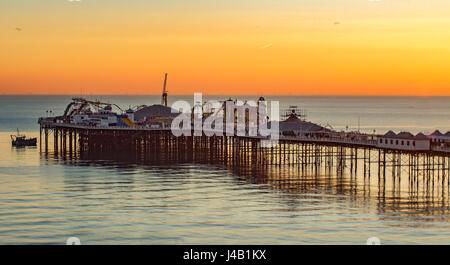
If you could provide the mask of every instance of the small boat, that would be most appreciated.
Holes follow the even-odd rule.
[[[37,144],[37,138],[28,138],[24,135],[19,134],[19,130],[17,130],[17,135],[10,135],[12,142],[12,146],[18,146],[16,147],[27,146],[36,146]]]

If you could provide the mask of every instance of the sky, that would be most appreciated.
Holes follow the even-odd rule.
[[[191,94],[198,91],[207,94],[315,95],[417,95],[421,96],[450,95],[450,1],[446,0],[191,0],[84,0],[78,1],[60,0],[0,0],[0,94],[161,94],[164,74],[168,73],[168,94]]]

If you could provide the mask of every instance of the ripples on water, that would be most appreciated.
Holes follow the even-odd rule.
[[[40,153],[38,148],[28,148],[18,149],[10,147],[9,134],[0,132],[0,148],[2,155],[0,162],[0,244],[16,243],[63,244],[69,236],[78,236],[84,244],[343,244],[364,244],[368,237],[377,236],[385,243],[450,244],[450,219],[448,178],[434,178],[428,182],[420,178],[418,183],[411,186],[407,176],[403,176],[400,182],[388,177],[380,182],[377,176],[339,176],[322,168],[319,172],[301,170],[297,167],[275,167],[264,169],[236,168],[211,164],[174,163],[168,164],[149,163],[132,158],[112,156],[107,159],[93,158],[73,159],[57,157]]]

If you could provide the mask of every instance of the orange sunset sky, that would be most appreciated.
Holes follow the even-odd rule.
[[[161,94],[164,72],[169,72],[168,85],[169,94],[191,94],[196,91],[208,94],[288,94],[343,95],[450,95],[450,1],[446,0],[192,0],[83,0],[79,1],[57,0],[0,0],[0,94]]]

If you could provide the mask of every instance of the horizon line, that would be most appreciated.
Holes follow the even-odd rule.
[[[446,94],[442,95],[438,94],[434,95],[414,94],[231,94],[205,93],[199,92],[195,92],[191,94],[169,94],[169,96],[191,96],[195,93],[202,93],[203,95],[220,96],[231,96],[229,95],[238,96],[295,96],[318,97],[450,97],[450,94]],[[134,93],[126,94],[122,93],[116,94],[105,94],[101,93],[95,94],[72,94],[64,93],[60,94],[46,93],[18,93],[16,94],[0,93],[0,96],[76,96],[80,97],[99,96],[161,96],[161,94],[156,94],[140,93],[132,94]]]

